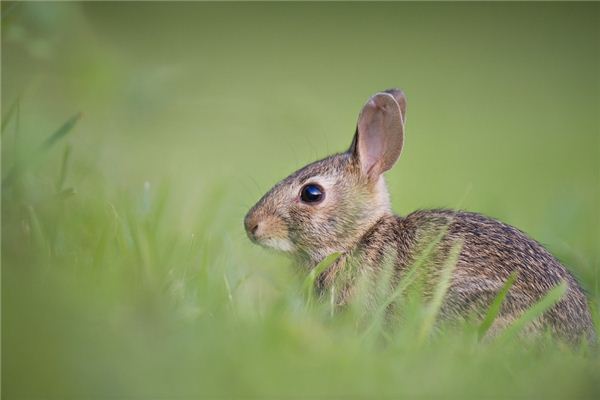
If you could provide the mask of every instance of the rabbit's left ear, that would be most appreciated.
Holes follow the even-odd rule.
[[[406,99],[402,91],[395,89],[374,94],[364,106],[359,117],[355,136],[349,151],[359,162],[362,172],[371,179],[376,179],[384,172],[390,169],[398,159],[403,146],[404,132],[404,118],[406,107]]]

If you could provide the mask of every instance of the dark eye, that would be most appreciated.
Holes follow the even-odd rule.
[[[319,186],[315,184],[306,184],[302,189],[300,195],[302,201],[306,203],[315,203],[320,201],[324,198],[324,193],[323,189]]]

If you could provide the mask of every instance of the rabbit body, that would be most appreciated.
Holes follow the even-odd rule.
[[[393,89],[375,94],[363,108],[350,150],[310,164],[284,179],[267,192],[245,216],[245,228],[251,240],[263,246],[287,253],[308,270],[313,268],[328,255],[336,252],[343,255],[320,276],[317,282],[318,289],[325,291],[335,285],[339,292],[338,303],[343,305],[349,301],[355,288],[357,276],[348,273],[349,265],[358,266],[358,275],[372,271],[376,275],[385,263],[392,264],[395,283],[425,253],[428,245],[438,239],[433,251],[426,259],[423,267],[426,271],[424,295],[429,296],[453,250],[457,248],[456,261],[440,314],[440,319],[451,320],[483,315],[504,284],[515,270],[518,274],[502,305],[500,313],[491,330],[492,334],[515,319],[563,281],[567,283],[567,290],[562,299],[528,327],[528,332],[539,332],[548,329],[560,337],[572,342],[596,337],[585,294],[569,271],[541,245],[514,227],[476,213],[447,210],[420,210],[403,217],[393,215],[383,175],[397,160],[403,147],[406,100],[402,91]]]
[[[456,262],[449,287],[440,312],[440,318],[447,321],[458,320],[475,315],[482,318],[504,284],[515,270],[518,274],[502,305],[501,311],[490,331],[491,336],[515,320],[527,309],[537,302],[550,290],[565,281],[569,287],[562,299],[528,327],[528,334],[538,333],[548,329],[557,336],[571,342],[576,342],[583,338],[593,341],[595,334],[585,295],[570,272],[557,261],[545,248],[516,228],[477,213],[447,210],[420,210],[403,217],[390,214],[384,216],[368,230],[350,254],[359,263],[377,274],[376,269],[385,263],[385,256],[393,252],[394,269],[400,278],[421,257],[427,246],[440,233],[442,238],[435,248],[435,253],[426,259],[421,268],[427,269],[428,274],[424,296],[429,297],[438,280],[441,270],[446,267],[453,245],[462,243]],[[351,296],[353,287],[344,287],[336,278],[348,260],[343,257],[323,274],[318,281],[319,288],[324,292],[334,284],[342,289],[342,304]]]

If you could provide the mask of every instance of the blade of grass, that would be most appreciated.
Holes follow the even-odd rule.
[[[338,260],[341,255],[340,253],[332,253],[324,259],[311,270],[304,283],[305,287],[308,286],[314,286],[314,283],[317,277],[329,267],[337,260]]]
[[[308,305],[310,305],[310,302],[314,299],[315,295],[315,282],[318,276],[328,268],[341,257],[341,253],[334,253],[328,256],[313,268],[305,279],[303,285],[304,290],[307,294],[308,298]]]
[[[401,297],[409,286],[414,282],[417,277],[417,272],[420,266],[420,263],[414,263],[410,270],[406,273],[394,291],[385,302],[382,302],[374,313],[371,322],[365,331],[363,337],[369,336],[380,324],[380,322],[389,306]]]
[[[429,305],[424,319],[421,325],[417,340],[417,344],[422,344],[426,338],[430,335],[442,305],[445,296],[450,285],[451,276],[457,263],[463,244],[463,240],[453,243],[453,244],[441,273],[440,279],[436,287]]]
[[[133,213],[127,213],[127,226],[131,235],[132,243],[137,259],[141,275],[147,282],[153,283],[154,276],[152,274],[152,259],[148,241],[144,231],[140,226],[139,221],[134,217]]]
[[[330,313],[329,315],[331,319],[334,316],[335,312],[335,297],[336,289],[335,284],[331,286],[330,291],[330,305],[329,303],[330,309]]]
[[[35,153],[29,156],[29,162],[19,163],[13,165],[6,176],[2,181],[2,186],[5,188],[11,185],[15,179],[23,170],[36,164],[41,159],[43,154],[53,146],[57,142],[68,134],[72,129],[80,118],[82,114],[81,112],[73,116],[43,142]]]
[[[386,301],[382,302],[374,313],[372,321],[365,331],[364,336],[368,336],[376,327],[380,325],[380,321],[389,306],[400,298],[408,288],[420,275],[416,273],[422,271],[422,267],[446,234],[448,225],[452,222],[450,221],[436,236],[419,255],[410,268],[404,275],[394,291],[388,298]]]
[[[1,129],[2,137],[4,136],[5,130],[8,124],[11,120],[15,113],[18,117],[20,106],[20,97],[17,97],[17,98],[11,105],[9,109],[6,114],[2,117]]]
[[[480,325],[478,331],[478,339],[481,340],[486,334],[500,312],[501,306],[508,292],[516,280],[518,276],[518,271],[515,270],[509,277],[506,281],[488,309],[488,310],[484,319]]]
[[[547,293],[544,297],[528,309],[501,334],[498,339],[498,342],[505,343],[518,335],[527,325],[540,316],[559,301],[565,293],[569,285],[564,280],[561,283],[550,290]]]
[[[66,121],[64,124],[45,140],[40,147],[40,150],[46,150],[53,146],[57,142],[64,137],[70,132],[81,117],[83,113],[79,112]]]
[[[369,324],[362,334],[363,339],[376,337],[378,333],[382,333],[382,328],[384,324],[389,308],[399,296],[401,296],[407,286],[411,283],[410,279],[406,279],[408,275],[415,272],[414,265],[401,281],[394,285],[394,274],[396,274],[395,252],[387,255],[387,259],[383,262],[379,275],[375,300],[376,309],[372,313],[368,313]]]
[[[56,191],[61,193],[68,171],[69,163],[68,163],[70,156],[71,150],[71,146],[67,145],[64,150],[60,169],[58,178],[56,184]]]
[[[35,210],[33,206],[28,206],[27,210],[29,218],[31,232],[32,238],[34,244],[37,248],[41,249],[45,256],[49,256],[50,252],[49,249],[48,242],[40,221]]]

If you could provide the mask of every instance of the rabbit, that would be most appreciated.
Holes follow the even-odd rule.
[[[353,140],[348,150],[309,164],[278,183],[251,208],[244,219],[244,227],[251,242],[288,254],[301,266],[309,271],[330,254],[339,253],[340,257],[318,277],[315,284],[320,292],[325,292],[335,284],[341,293],[337,299],[339,306],[348,303],[352,297],[355,278],[345,272],[352,264],[364,271],[378,271],[386,258],[391,260],[395,276],[402,276],[440,231],[442,235],[433,255],[427,259],[427,267],[432,271],[427,279],[435,280],[456,244],[460,243],[449,285],[438,318],[450,320],[483,315],[512,273],[516,271],[516,279],[505,297],[499,314],[488,334],[494,335],[517,318],[561,282],[566,282],[567,290],[561,299],[528,327],[525,337],[547,331],[568,342],[595,341],[596,336],[585,294],[572,274],[540,244],[518,229],[491,218],[472,212],[442,209],[420,210],[403,217],[393,214],[383,174],[395,164],[403,149],[406,108],[407,102],[404,93],[397,88],[375,93],[366,103],[360,112]]]

